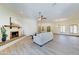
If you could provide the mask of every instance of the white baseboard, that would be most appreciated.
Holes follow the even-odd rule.
[[[75,36],[79,37],[79,34],[65,34],[59,33],[55,33],[53,34],[62,35],[71,36]]]

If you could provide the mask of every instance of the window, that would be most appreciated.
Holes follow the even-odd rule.
[[[70,33],[73,33],[73,26],[70,26]]]
[[[78,26],[76,25],[71,25],[70,28],[70,33],[77,33],[78,31]]]
[[[41,30],[44,31],[44,26],[42,26]]]
[[[60,26],[60,32],[65,32],[65,26],[63,25],[64,26]]]
[[[51,32],[51,27],[49,26],[47,26],[47,32]]]

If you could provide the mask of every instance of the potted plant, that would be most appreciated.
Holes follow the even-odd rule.
[[[1,28],[2,38],[2,42],[5,42],[7,37],[6,30],[3,25]]]

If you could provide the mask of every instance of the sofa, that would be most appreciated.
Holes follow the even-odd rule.
[[[33,42],[37,44],[41,47],[48,42],[52,40],[53,40],[53,33],[51,32],[46,32],[38,34],[35,36],[33,36]]]

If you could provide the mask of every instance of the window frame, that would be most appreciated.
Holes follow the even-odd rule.
[[[69,26],[69,32],[74,34],[75,34],[74,29],[74,25],[76,25],[77,27],[77,32],[75,33],[78,33],[78,26],[77,24],[73,24],[71,25]],[[72,26],[72,29],[71,29],[70,28],[70,26]],[[72,32],[70,31],[70,30],[72,30]]]
[[[66,31],[66,26],[65,25],[61,25],[59,26],[60,30],[60,33],[65,33]],[[63,26],[64,26],[64,27],[63,28]]]

